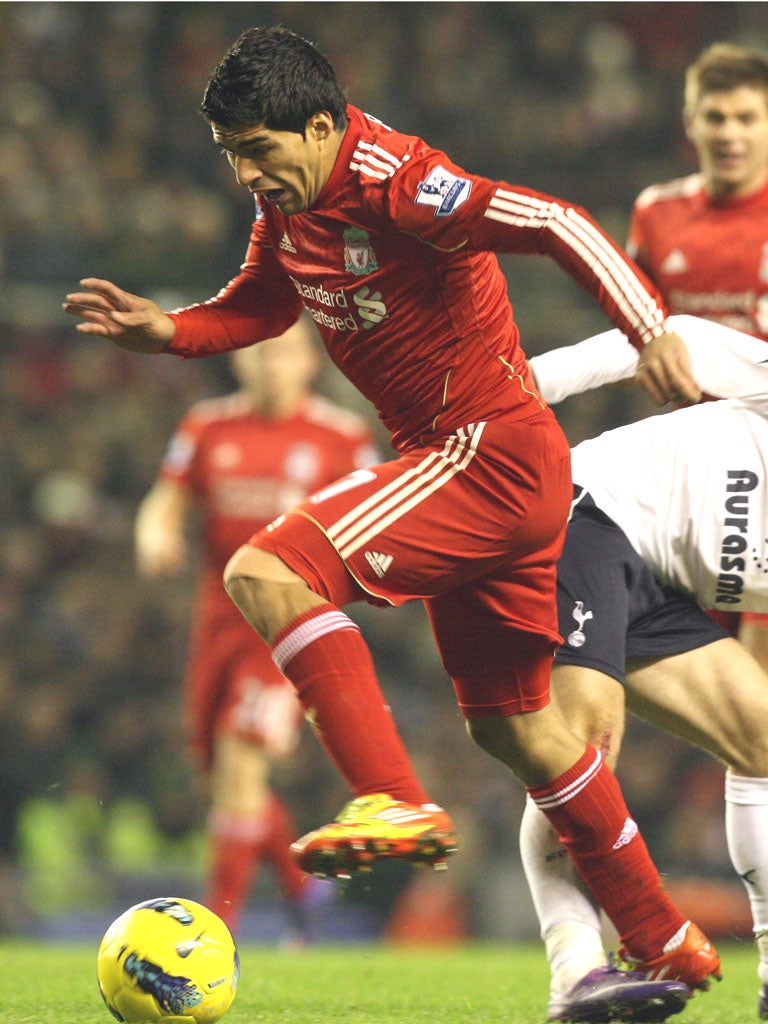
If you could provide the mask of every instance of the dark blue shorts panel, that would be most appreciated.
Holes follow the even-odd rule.
[[[559,630],[565,641],[556,656],[556,663],[589,666],[624,683],[626,661],[631,658],[656,659],[692,650],[728,636],[727,632],[709,618],[693,600],[677,590],[660,584],[615,523],[597,508],[586,493],[575,506],[568,528],[564,550],[558,564],[558,604]]]

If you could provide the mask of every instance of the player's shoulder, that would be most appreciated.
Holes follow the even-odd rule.
[[[307,399],[304,409],[304,414],[307,421],[316,427],[323,428],[344,438],[354,441],[359,441],[369,437],[370,431],[364,417],[353,411],[339,405],[318,394],[313,394]]]
[[[241,392],[233,392],[225,395],[208,397],[198,401],[191,406],[185,418],[188,423],[192,422],[201,427],[220,422],[224,422],[243,417],[248,414],[250,406],[247,396]]]
[[[701,193],[704,187],[704,179],[702,174],[695,173],[690,175],[651,185],[645,188],[638,196],[635,202],[636,209],[643,210],[657,205],[662,206],[667,203],[685,201]]]
[[[356,108],[350,108],[357,140],[349,162],[349,169],[366,184],[387,182],[397,174],[425,144],[418,136],[408,135],[389,126],[379,119]]]

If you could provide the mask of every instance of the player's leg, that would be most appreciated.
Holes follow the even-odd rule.
[[[275,867],[278,883],[292,917],[298,920],[308,879],[290,855],[289,846],[298,836],[290,810],[271,788],[270,777],[273,760],[287,757],[296,749],[303,717],[293,688],[276,668],[267,645],[251,635],[247,625],[231,607],[231,654],[223,688],[219,687],[211,783],[211,812],[209,816],[209,904],[234,928],[247,899],[254,872],[265,859]]]
[[[345,808],[331,832],[309,836],[292,847],[303,869],[322,875],[346,875],[377,856],[411,855],[439,861],[456,846],[450,817],[430,801],[413,768],[378,682],[370,653],[358,627],[339,607],[359,597],[344,565],[316,528],[298,515],[285,531],[305,552],[315,546],[314,565],[326,564],[313,590],[273,554],[248,544],[234,555],[227,570],[227,589],[249,622],[269,641],[277,666],[293,684],[306,716],[324,747],[351,788],[356,798]],[[363,815],[369,831],[361,838],[353,824]],[[394,830],[390,846],[387,834]]]
[[[552,699],[575,734],[601,751],[612,769],[618,753],[624,722],[622,681],[625,656],[625,636],[630,615],[625,559],[626,537],[598,511],[589,497],[582,495],[573,510],[557,569],[558,627],[566,643],[558,650],[551,680]],[[603,948],[599,908],[580,877],[552,825],[529,796],[522,819],[520,837],[522,859],[540,924],[551,972],[550,1016],[561,1019],[573,1009],[571,991],[588,971],[608,962]]]
[[[735,797],[736,783],[730,775],[726,779],[727,814],[726,819],[732,860],[735,867],[740,859],[739,852],[746,840],[752,845],[759,840],[760,833],[756,831],[754,840],[747,840],[751,830],[747,824],[740,825],[741,819],[747,812],[734,810],[740,806],[760,807],[765,798],[756,794],[754,781],[749,782],[749,796],[740,790],[739,799]],[[763,614],[742,614],[739,626],[739,639],[764,670],[768,673],[768,616]],[[764,927],[756,929],[757,942],[760,953],[760,963],[759,974],[762,985],[759,1000],[759,1017],[768,1021],[768,930]],[[754,892],[748,883],[747,887],[751,902],[754,902]],[[737,843],[734,837],[737,830],[741,840]],[[753,905],[753,919],[757,922],[757,918]],[[756,812],[749,812],[752,822]]]
[[[210,806],[207,826],[208,848],[208,865],[204,903],[224,920],[235,934],[261,857],[262,844],[268,827],[270,793],[268,784],[269,764],[262,749],[251,741],[226,733],[220,733],[215,737],[213,766],[210,775]]]
[[[380,856],[403,856],[440,863],[456,844],[451,821],[442,809],[431,804],[413,770],[382,697],[367,647],[353,622],[339,608],[344,604],[364,598],[375,604],[397,604],[453,586],[456,580],[483,573],[485,566],[508,560],[517,521],[527,525],[526,542],[532,547],[562,534],[571,494],[568,447],[549,412],[524,423],[480,423],[391,461],[349,476],[308,499],[301,507],[255,537],[231,559],[226,574],[227,589],[247,619],[270,642],[275,660],[295,685],[300,699],[321,740],[357,797],[332,826],[321,828],[295,845],[301,864],[313,872],[343,873]],[[510,482],[530,479],[530,488],[516,485],[514,500],[507,500]],[[515,452],[514,472],[507,468]],[[484,458],[487,437],[490,457]]]
[[[612,693],[610,679],[622,684],[628,649],[656,658],[703,645],[723,636],[723,630],[706,618],[692,601],[659,585],[619,528],[595,506],[589,494],[582,494],[574,507],[558,569],[558,622],[566,643],[557,651],[555,684],[559,696],[567,699],[566,684],[578,680],[594,683]],[[577,942],[567,940],[573,924],[579,927],[590,918],[585,904],[577,916],[568,913],[580,905],[575,887],[559,907],[555,898],[549,901],[547,919],[550,930],[560,927],[559,961],[578,957]],[[697,949],[707,948],[706,939],[691,925],[675,955],[705,967]],[[547,878],[556,862],[538,859],[534,861],[545,892]],[[594,698],[587,692],[574,692],[568,715],[578,714],[576,705],[583,700],[589,708]],[[559,878],[559,893],[568,892],[568,876]],[[618,735],[610,743],[612,758],[618,754]],[[586,738],[606,740],[598,731],[584,733]],[[538,852],[549,852],[545,835]],[[579,721],[589,729],[591,721],[582,717]],[[659,954],[668,961],[671,951]],[[710,963],[717,963],[713,953]]]
[[[518,771],[521,761],[517,751],[521,748],[538,748],[536,773],[521,775],[530,796],[555,828],[590,891],[616,927],[628,956],[638,963],[652,962],[685,935],[690,925],[671,902],[636,825],[629,814],[616,778],[596,750],[589,745],[567,770],[557,771],[562,751],[573,749],[573,736],[555,712],[537,711],[505,718],[485,718],[470,721],[470,733],[483,748]],[[698,963],[680,963],[674,973],[692,987],[707,989],[709,974],[719,974],[719,961],[715,954]],[[551,758],[553,777],[545,783],[537,783],[538,766],[545,764],[544,751],[557,747],[558,755]]]
[[[726,638],[651,664],[640,664],[627,674],[627,700],[632,710],[649,721],[707,751],[728,765],[725,788],[726,804],[725,823],[729,851],[734,868],[743,881],[748,894],[760,959],[758,973],[763,989],[761,996],[761,1014],[768,1015],[768,736],[764,725],[768,718],[768,677],[754,658],[735,640]]]
[[[218,735],[212,776],[211,811],[209,819],[209,840],[210,862],[205,903],[223,918],[235,934],[255,873],[261,863],[269,863],[274,870],[288,912],[290,937],[311,941],[321,915],[328,901],[319,882],[301,870],[290,852],[290,847],[299,836],[291,810],[268,783],[272,762],[262,743],[234,734]]]
[[[472,736],[481,747],[513,769],[560,836],[596,900],[602,905],[624,939],[636,952],[655,953],[689,924],[670,900],[625,805],[617,781],[596,749],[577,738],[548,699],[553,643],[547,636],[522,631],[522,615],[533,606],[544,582],[539,571],[525,573],[515,569],[504,582],[499,575],[428,602],[428,610],[445,666],[452,678]],[[704,988],[706,973],[686,971],[682,982],[668,981],[655,990],[639,975],[618,979],[605,967],[602,978],[584,979],[585,989],[573,995],[573,1007],[586,1014],[606,1012],[609,1000],[617,1000],[612,1010],[628,1013],[629,1002],[640,1012],[661,1014],[658,1020],[681,1009],[689,994],[688,983]],[[619,995],[630,1001],[620,1004]]]
[[[568,993],[591,971],[608,963],[602,940],[600,909],[582,881],[557,834],[545,816],[529,798],[526,803],[520,830],[521,858],[541,929],[551,973],[549,1017],[555,1019],[572,1010]],[[552,699],[569,725],[580,738],[599,749],[613,770],[624,730],[624,691],[618,680],[590,668],[556,664],[552,674]]]
[[[242,708],[244,675],[240,667],[245,657],[248,666],[253,658],[247,647],[252,639],[259,649],[265,646],[253,636],[226,597],[208,586],[197,607],[193,625],[184,691],[185,721],[192,755],[205,777],[208,801],[206,828],[206,867],[204,903],[225,920],[235,933],[252,882],[262,830],[261,818],[267,794],[265,760],[259,747],[251,743],[244,747],[241,759],[236,756],[235,749],[239,747],[232,717]]]
[[[378,682],[370,653],[356,624],[340,609],[342,605],[371,597],[358,583],[327,536],[334,523],[354,514],[359,503],[376,500],[379,490],[395,486],[408,468],[398,461],[348,478],[306,503],[312,518],[302,511],[286,516],[275,528],[258,534],[231,559],[226,574],[227,589],[249,622],[269,642],[275,662],[294,685],[304,711],[325,748],[356,796],[335,822],[295,843],[293,849],[303,869],[319,875],[345,875],[378,857],[397,856],[439,864],[457,847],[454,827],[448,815],[430,801],[413,768]],[[398,558],[398,572],[407,568],[408,560]],[[315,518],[324,513],[328,522],[319,526]],[[373,557],[364,564],[372,572]]]
[[[628,662],[626,681],[626,706],[646,720],[709,752],[724,762],[738,775],[760,777],[768,775],[768,734],[764,726],[768,713],[768,676],[738,640],[723,637],[694,649],[648,662],[633,659]]]

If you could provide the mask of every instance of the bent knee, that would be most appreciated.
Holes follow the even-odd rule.
[[[491,730],[487,727],[485,717],[465,720],[465,727],[468,734],[475,743],[482,747],[484,740],[488,735]]]
[[[231,586],[238,579],[258,580],[267,583],[301,583],[305,582],[278,556],[245,543],[234,553],[225,567],[223,578],[225,588],[231,593]]]
[[[564,664],[555,666],[552,675],[552,699],[569,728],[576,736],[599,749],[611,764],[615,763],[621,746],[625,723],[625,696],[623,686],[614,678],[589,667]]]
[[[503,754],[507,754],[514,745],[513,732],[508,718],[503,717],[487,716],[467,719],[465,723],[466,730],[473,741],[482,749],[493,756],[504,760]]]
[[[275,636],[299,615],[324,602],[322,598],[312,592],[305,581],[277,556],[249,545],[244,545],[232,556],[224,571],[224,586],[231,599],[249,623],[267,643],[272,643]]]

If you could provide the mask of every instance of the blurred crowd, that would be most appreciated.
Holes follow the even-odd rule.
[[[691,170],[680,119],[683,69],[704,46],[717,39],[768,47],[762,3],[501,3],[6,3],[0,6],[0,562],[0,933],[39,929],[47,916],[132,897],[137,878],[196,877],[201,861],[199,784],[187,764],[179,720],[179,686],[186,647],[192,577],[165,584],[140,583],[133,566],[132,521],[178,418],[194,400],[232,386],[224,361],[135,356],[78,335],[60,312],[60,301],[82,276],[101,276],[171,307],[208,297],[236,272],[247,242],[252,203],[213,144],[197,109],[209,72],[240,31],[251,24],[282,22],[317,42],[332,60],[351,101],[402,130],[421,135],[474,171],[562,195],[584,205],[622,242],[631,203],[643,186]],[[453,813],[467,839],[449,874],[467,901],[471,932],[503,935],[526,900],[516,847],[523,788],[471,746],[427,634],[423,612],[415,606],[381,614],[358,611],[395,713],[429,789]],[[633,723],[618,773],[661,869],[729,874],[722,820],[722,769],[678,743]],[[502,259],[529,354],[604,330],[602,315],[560,271],[535,258]],[[335,815],[348,794],[310,735],[278,779],[303,829]],[[648,410],[634,394],[610,392],[563,404],[562,419],[572,442]],[[368,409],[330,368],[322,385],[334,398]],[[515,898],[500,895],[506,877],[520,881]]]

